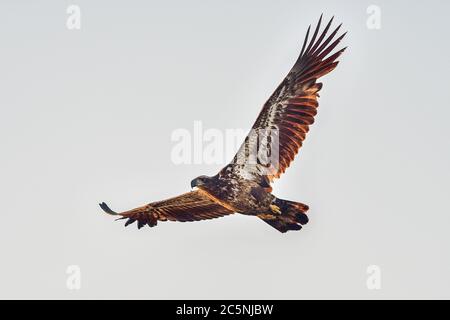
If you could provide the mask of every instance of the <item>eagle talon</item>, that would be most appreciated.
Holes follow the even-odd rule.
[[[271,204],[273,205],[270,205],[270,208],[272,212],[278,214],[282,214],[282,213],[279,207],[275,205]]]

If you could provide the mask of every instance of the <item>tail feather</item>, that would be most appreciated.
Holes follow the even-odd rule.
[[[279,210],[282,214],[274,213],[259,215],[260,218],[274,228],[283,233],[288,231],[299,230],[303,227],[301,226],[308,223],[309,219],[306,213],[310,207],[302,203],[279,199],[277,197],[273,203]]]

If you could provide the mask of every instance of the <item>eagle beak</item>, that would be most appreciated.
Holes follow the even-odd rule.
[[[205,184],[204,183],[200,178],[195,178],[195,179],[191,181],[191,187],[192,189],[197,188]]]

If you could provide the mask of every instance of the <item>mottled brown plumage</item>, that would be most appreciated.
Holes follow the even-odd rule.
[[[145,205],[119,214],[113,211],[104,203],[100,204],[101,208],[106,212],[113,215],[121,215],[123,219],[128,218],[126,226],[136,221],[138,222],[138,229],[145,225],[153,226],[157,225],[157,221],[178,221],[183,222],[192,221],[196,221],[215,218],[235,213],[215,202],[202,191],[197,189],[197,191],[189,192],[173,198]]]
[[[128,211],[120,213],[113,212],[105,203],[99,204],[105,212],[128,219],[127,224],[137,221],[139,228],[147,224],[152,228],[159,221],[195,221],[220,217],[237,212],[243,214],[257,216],[281,232],[299,229],[308,222],[307,212],[308,206],[301,203],[280,199],[274,196],[270,184],[288,168],[301,146],[317,112],[319,92],[323,85],[316,80],[330,72],[339,64],[336,60],[346,48],[331,53],[346,34],[336,37],[341,25],[328,35],[333,18],[329,22],[321,33],[320,29],[322,20],[321,16],[310,41],[309,38],[310,29],[309,27],[299,57],[288,74],[265,104],[249,134],[231,163],[226,166],[216,175],[212,177],[202,176],[192,180],[191,185],[195,190],[168,200],[156,202]]]

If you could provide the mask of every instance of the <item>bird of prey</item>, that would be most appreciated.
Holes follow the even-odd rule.
[[[258,217],[274,228],[283,233],[292,230],[300,230],[308,221],[307,212],[308,206],[302,203],[280,199],[272,194],[271,183],[285,171],[293,160],[301,146],[317,112],[319,92],[323,86],[317,80],[332,71],[339,63],[335,60],[347,49],[334,50],[347,33],[337,36],[342,23],[329,33],[333,17],[321,31],[322,15],[310,39],[311,26],[309,26],[299,57],[287,75],[264,105],[253,126],[251,132],[244,141],[233,160],[214,176],[200,176],[191,181],[192,191],[166,200],[151,203],[125,212],[117,213],[111,210],[104,202],[99,205],[108,214],[121,216],[118,219],[128,219],[125,225],[137,222],[138,229],[146,225],[152,227],[156,226],[158,221],[195,221],[215,218],[237,213]],[[257,150],[257,158],[251,155]],[[260,162],[260,154],[265,161]]]

